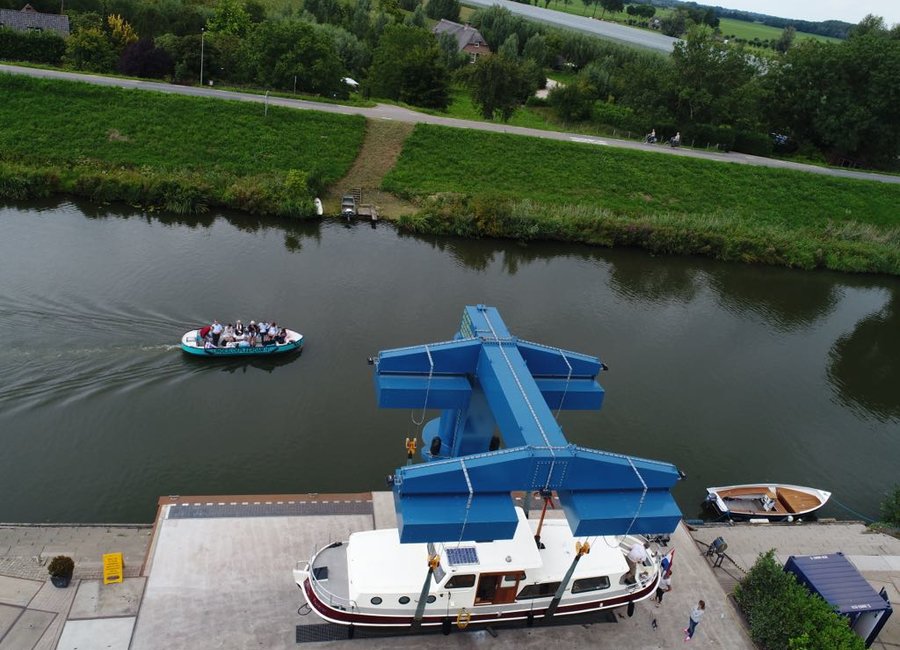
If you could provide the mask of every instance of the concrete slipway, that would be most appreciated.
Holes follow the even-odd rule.
[[[313,614],[298,615],[302,599],[290,570],[319,546],[344,538],[354,531],[395,526],[392,497],[389,492],[345,495],[283,495],[162,498],[153,527],[122,526],[0,526],[0,650],[62,649],[66,650],[188,648],[411,648],[425,645],[452,648],[488,647],[501,648],[667,648],[684,646],[682,633],[690,608],[702,597],[708,609],[691,645],[714,648],[754,648],[726,593],[702,548],[681,525],[668,546],[676,549],[673,589],[659,609],[651,602],[640,603],[630,619],[622,608],[610,622],[591,621],[545,628],[455,632],[449,636],[366,638],[297,644],[298,627],[321,624]],[[900,580],[900,569],[888,560],[871,557],[868,552],[883,548],[900,555],[888,542],[872,547],[873,538],[847,526],[829,526],[827,551],[839,550],[889,569],[882,577],[895,586]],[[76,561],[76,578],[68,589],[55,589],[46,579],[45,561],[59,553],[71,554]],[[101,553],[123,551],[127,576],[122,584],[102,585],[99,579]],[[786,527],[786,537],[798,544],[822,526]],[[769,535],[760,528],[743,528],[765,540]],[[694,535],[713,538],[723,533],[701,530]],[[725,533],[733,550],[734,528]]]

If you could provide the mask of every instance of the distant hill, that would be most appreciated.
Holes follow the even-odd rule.
[[[649,4],[660,7],[712,7],[718,17],[759,23],[780,29],[790,26],[801,32],[837,38],[847,38],[850,30],[855,25],[842,21],[832,20],[817,22],[795,19],[778,17],[752,12],[724,8],[719,6],[701,4],[696,2],[683,2],[679,0],[652,0],[637,3],[642,4]]]

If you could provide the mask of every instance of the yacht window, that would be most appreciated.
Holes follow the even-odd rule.
[[[543,583],[528,585],[521,590],[517,596],[517,600],[525,599],[547,597],[552,597],[556,592],[561,582],[552,582],[550,583]]]
[[[452,589],[455,588],[469,588],[475,585],[475,574],[463,574],[461,575],[456,575],[450,578],[444,588]]]
[[[381,597],[375,596],[370,599],[371,604],[375,605],[379,605],[383,602]]]
[[[572,594],[606,589],[610,587],[610,579],[606,576],[600,576],[598,577],[593,577],[580,579],[573,581]]]
[[[525,579],[525,572],[516,572],[518,573],[506,574],[503,577],[503,584],[511,584]]]
[[[407,596],[403,596],[399,598],[399,603],[402,604],[407,604],[410,602],[410,598]]]

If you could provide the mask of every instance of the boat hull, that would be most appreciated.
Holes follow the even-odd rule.
[[[726,516],[733,520],[744,521],[755,519],[762,519],[774,522],[787,521],[810,516],[823,507],[830,497],[832,493],[814,488],[785,484],[746,484],[707,488],[707,502],[722,516]],[[771,504],[768,510],[765,505],[766,500]]]
[[[183,352],[196,356],[205,357],[234,357],[257,356],[268,356],[285,354],[302,350],[304,339],[302,334],[288,330],[290,340],[284,344],[267,345],[263,346],[226,348],[222,347],[214,348],[205,348],[195,344],[197,330],[191,330],[182,337],[180,346]]]
[[[377,615],[358,610],[354,611],[333,607],[320,600],[307,578],[301,585],[306,601],[314,612],[321,618],[332,623],[386,629],[409,629],[414,623],[414,616]],[[474,606],[465,609],[471,616],[467,623],[468,627],[519,621],[539,621],[545,618],[551,598],[546,598],[540,606],[534,606],[530,601],[504,611],[485,611],[479,614],[479,609],[487,610],[490,606]],[[637,602],[648,598],[655,592],[659,579],[658,573],[649,583],[631,593],[612,597],[607,599],[567,604],[562,600],[552,617],[590,614],[625,606],[630,602]],[[423,627],[439,627],[447,621],[455,622],[458,611],[454,610],[448,614],[436,615],[424,615],[419,625]]]

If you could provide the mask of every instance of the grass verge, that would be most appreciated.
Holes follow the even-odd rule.
[[[419,125],[408,139],[397,165],[385,178],[383,188],[420,202],[423,208],[417,215],[401,219],[401,225],[414,231],[465,236],[574,241],[611,246],[637,246],[662,253],[707,255],[718,259],[848,271],[900,274],[900,219],[895,208],[900,202],[900,186],[894,185],[618,149]]]
[[[59,191],[99,201],[119,201],[182,212],[197,212],[216,206],[287,216],[312,215],[312,195],[344,175],[355,158],[364,137],[365,119],[269,106],[267,117],[259,105],[95,86],[76,82],[33,79],[21,76],[0,74],[0,125],[0,192],[1,198],[24,199]]]

